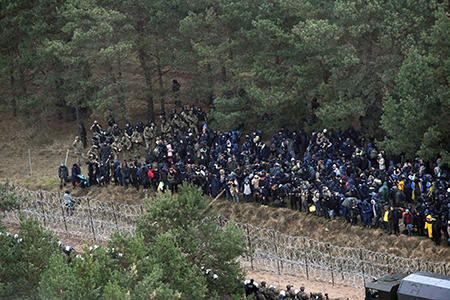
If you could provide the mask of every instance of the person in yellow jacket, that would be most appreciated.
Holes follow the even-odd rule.
[[[389,221],[390,211],[388,207],[389,206],[385,206],[384,208],[383,219],[383,223],[384,227],[387,232],[391,233],[391,229],[389,225]]]
[[[427,230],[429,238],[431,239],[433,237],[432,234],[432,223],[433,219],[431,215],[427,215],[425,225],[425,230]]]

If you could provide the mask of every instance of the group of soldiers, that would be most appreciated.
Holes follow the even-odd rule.
[[[260,284],[256,283],[253,279],[245,282],[244,288],[246,297],[248,299],[252,298],[256,300],[277,300],[281,299],[286,300],[329,300],[328,294],[326,292],[324,295],[320,292],[316,293],[311,293],[308,295],[305,291],[305,287],[301,285],[300,289],[293,289],[293,286],[289,284],[286,286],[286,290],[280,290],[272,285],[268,286],[266,282],[262,281]]]
[[[192,104],[189,109],[185,104],[182,111],[178,114],[175,108],[172,109],[170,114],[167,119],[165,111],[162,111],[160,115],[160,126],[159,128],[153,120],[149,120],[146,125],[140,120],[134,127],[127,122],[123,131],[113,119],[107,122],[109,126],[105,132],[101,126],[96,120],[90,128],[93,133],[93,137],[91,146],[86,155],[84,153],[84,146],[80,136],[76,136],[73,143],[74,151],[77,157],[77,162],[80,166],[87,158],[90,161],[101,161],[105,162],[107,157],[111,157],[115,161],[131,160],[133,158],[138,158],[145,153],[154,151],[157,142],[171,139],[174,134],[183,135],[187,133],[191,133],[196,137],[207,122],[207,116],[201,107],[195,108]]]

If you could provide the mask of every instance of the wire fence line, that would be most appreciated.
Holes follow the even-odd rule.
[[[446,275],[450,274],[450,264],[444,262],[436,263],[422,260],[418,258],[404,258],[380,252],[376,252],[360,248],[341,247],[300,236],[290,236],[274,230],[259,228],[246,223],[233,222],[220,215],[218,221],[219,228],[224,228],[232,222],[244,232],[249,253],[239,259],[243,266],[256,271],[262,271],[280,275],[319,281],[333,284],[363,288],[366,282],[391,272],[413,273],[419,271],[423,271]],[[64,205],[63,194],[59,192],[51,192],[42,190],[33,191],[20,187],[15,187],[16,193],[26,200],[19,211],[3,212],[3,222],[11,224],[18,224],[20,213],[37,218],[44,227],[51,230],[61,238],[70,238],[85,241],[91,240],[98,243],[105,243],[114,231],[133,233],[136,231],[135,220],[146,212],[142,205],[128,205],[110,201],[100,201],[87,196],[74,198],[77,204],[75,210],[71,216],[66,216]]]
[[[15,192],[23,199],[27,199],[22,204],[19,211],[3,212],[3,218],[6,223],[14,224],[18,224],[21,213],[27,216],[35,216],[45,228],[61,234],[57,236],[68,238],[78,239],[84,241],[104,242],[108,240],[111,234],[116,231],[122,232],[135,233],[135,228],[134,221],[144,213],[144,207],[141,205],[128,205],[119,203],[112,201],[101,201],[87,196],[81,197],[74,197],[76,203],[76,207],[71,215],[67,217],[63,196],[65,194],[58,192],[52,192],[41,190],[33,191],[20,187],[15,187]]]

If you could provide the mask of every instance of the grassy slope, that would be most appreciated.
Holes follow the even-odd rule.
[[[431,241],[425,238],[408,237],[403,235],[398,237],[386,235],[383,231],[364,229],[358,226],[350,226],[341,220],[331,221],[285,209],[264,208],[254,204],[246,204],[234,205],[224,199],[220,199],[214,203],[223,215],[234,221],[246,222],[258,227],[271,228],[290,235],[307,236],[311,238],[341,246],[354,247],[361,247],[375,251],[385,252],[404,257],[417,257],[433,261],[449,261],[450,253],[450,247],[435,247]],[[3,113],[0,122],[0,151],[3,163],[0,167],[0,181],[8,179],[14,183],[32,189],[43,189],[55,191],[59,190],[57,171],[60,163],[64,162],[67,149],[71,149],[68,159],[68,167],[76,161],[71,144],[76,133],[76,123],[72,122],[38,119],[25,121],[22,117],[13,117]],[[129,204],[141,204],[143,198],[147,196],[142,189],[138,192],[131,188],[125,191],[123,187],[108,186],[110,187],[93,187],[86,189],[76,189],[72,191],[74,196],[88,195],[101,200],[114,200]],[[33,173],[31,178],[29,165],[28,150],[30,148]],[[87,131],[93,119],[84,120]],[[82,172],[86,175],[86,167],[82,165]]]

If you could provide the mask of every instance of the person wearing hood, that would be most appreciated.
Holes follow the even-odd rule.
[[[378,191],[379,194],[381,198],[381,200],[384,205],[388,205],[390,202],[390,195],[388,186],[386,181],[385,181]]]
[[[248,178],[246,178],[243,183],[243,193],[245,197],[247,203],[251,203],[252,201],[252,194],[253,194],[252,190],[252,186]]]
[[[58,169],[58,175],[60,179],[60,188],[61,190],[63,186],[66,186],[66,181],[68,181],[69,172],[67,166],[63,163],[61,163]]]
[[[425,221],[425,225],[424,227],[427,232],[428,237],[431,239],[433,238],[433,232],[432,228],[433,218],[431,215],[427,215]]]
[[[127,163],[124,161],[122,164],[121,168],[120,170],[123,182],[125,184],[125,188],[127,189],[129,184],[130,184],[130,168],[129,168]]]
[[[173,162],[174,151],[171,144],[167,144],[167,154],[168,162],[172,165],[174,161]]]
[[[113,179],[114,183],[116,186],[120,184],[121,185],[123,185],[122,174],[121,176],[120,166],[120,162],[116,160],[114,163],[113,168],[113,172],[112,170],[113,175]]]
[[[72,167],[71,170],[71,181],[74,189],[77,185],[78,187],[79,180],[80,182],[78,175],[81,175],[81,170],[79,165],[75,163]]]
[[[64,196],[63,195],[64,200],[64,204],[66,208],[67,217],[68,215],[69,217],[75,208],[76,203],[72,196],[71,195],[69,190],[66,190]]]
[[[367,200],[364,200],[360,206],[361,212],[362,221],[364,225],[364,227],[370,227],[372,224],[372,208],[370,202],[369,204]]]

